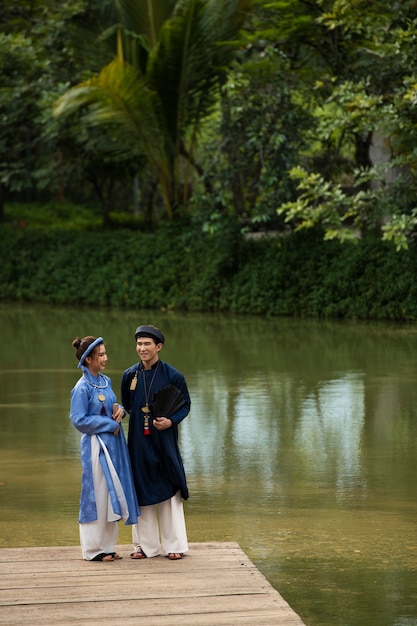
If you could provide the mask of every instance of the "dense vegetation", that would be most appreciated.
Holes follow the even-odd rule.
[[[360,0],[121,0],[3,0],[0,18],[0,120],[0,225],[2,238],[0,299],[41,299],[53,302],[96,302],[126,306],[154,306],[261,313],[414,319],[414,243],[417,220],[417,56],[417,19],[414,0],[385,3]],[[146,275],[147,303],[141,301],[136,264],[144,249],[153,250],[153,262]],[[90,246],[99,259],[77,267],[76,263]],[[250,234],[273,233],[274,237],[254,242]],[[105,245],[99,253],[93,243],[98,235]],[[76,231],[64,227],[75,218],[78,222]],[[121,246],[129,260],[124,264],[118,254]],[[101,285],[95,301],[92,285]],[[42,234],[30,226],[43,223]]]
[[[68,206],[61,214],[60,227],[46,228],[45,222],[13,223],[3,230],[0,252],[0,300],[57,304],[108,306],[124,308],[159,309],[287,316],[406,320],[417,320],[417,252],[414,246],[398,253],[393,246],[374,237],[365,237],[356,242],[324,241],[322,230],[316,229],[257,240],[242,237],[241,230],[232,219],[220,232],[205,233],[189,220],[167,221],[156,231],[147,233],[123,229],[103,231],[93,222],[86,228],[86,212]],[[43,217],[49,212],[43,207],[38,214]],[[12,213],[22,214],[15,207]]]

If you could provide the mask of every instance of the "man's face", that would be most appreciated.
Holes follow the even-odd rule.
[[[153,338],[142,337],[138,337],[136,343],[136,350],[141,360],[144,365],[149,367],[153,365],[158,359],[158,354],[163,344],[161,343],[156,343]]]

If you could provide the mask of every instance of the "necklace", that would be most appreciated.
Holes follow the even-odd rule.
[[[149,415],[150,411],[149,406],[149,396],[151,391],[152,385],[156,375],[159,365],[160,361],[158,361],[149,386],[149,389],[147,389],[146,382],[145,374],[145,370],[143,368],[142,370],[145,398],[145,406],[141,407],[141,411],[143,412],[144,416],[144,435],[150,435],[149,420]]]
[[[103,385],[96,384],[88,380],[87,376],[83,372],[83,378],[84,376],[86,382],[90,385],[97,389],[106,389],[108,386],[108,381],[103,375],[99,373],[98,376],[99,381],[101,376],[101,378],[105,384]],[[106,398],[104,394],[100,393],[97,395],[98,399],[102,404],[101,411],[101,415],[106,415],[105,407],[104,406],[104,402]]]
[[[105,384],[103,385],[96,384],[92,382],[86,377],[85,373],[83,373],[83,377],[84,377],[87,383],[94,387],[98,389],[104,389],[108,387],[108,381],[103,375],[99,373],[98,376],[99,381],[101,376]]]

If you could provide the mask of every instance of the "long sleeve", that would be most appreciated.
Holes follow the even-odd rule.
[[[108,387],[105,406],[107,413],[105,416],[100,413],[102,404],[98,399],[95,391],[91,391],[80,381],[74,388],[71,393],[70,418],[73,424],[81,433],[90,435],[107,432],[113,433],[116,429],[118,425],[111,416],[113,401],[116,402],[116,397],[112,389]]]
[[[144,372],[139,368],[139,364],[134,365],[125,371],[122,378],[121,395],[123,404],[130,414],[128,444],[136,490],[140,505],[149,505],[168,500],[180,489],[183,499],[188,499],[188,491],[185,472],[178,444],[178,425],[189,413],[191,401],[184,376],[177,370],[165,362],[159,361],[152,371],[148,370]],[[147,404],[151,404],[154,393],[170,384],[175,385],[184,395],[185,405],[170,417],[173,423],[172,427],[162,431],[158,431],[150,420],[150,435],[144,435],[144,421],[142,407]],[[138,372],[138,380],[135,389],[131,389],[131,382],[136,372]],[[143,383],[146,376],[146,384]]]
[[[82,433],[80,444],[82,471],[82,483],[80,501],[79,523],[94,522],[97,518],[97,510],[93,463],[93,458],[99,462],[105,479],[105,491],[109,495],[114,513],[124,519],[126,524],[135,524],[140,513],[134,486],[127,446],[122,426],[112,419],[113,406],[116,402],[116,396],[113,390],[110,378],[101,375],[100,386],[89,383],[84,376],[79,379],[71,392],[70,413],[70,419],[77,430]],[[118,428],[117,436],[113,435]],[[115,472],[118,477],[115,481]]]

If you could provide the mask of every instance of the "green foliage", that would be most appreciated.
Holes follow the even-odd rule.
[[[30,203],[8,203],[5,212],[5,226],[2,228],[14,228],[27,230],[58,231],[75,231],[96,230],[101,229],[102,224],[100,210],[95,207],[90,207],[76,206],[70,203],[66,202]]]
[[[318,174],[308,173],[301,168],[294,168],[290,173],[293,179],[298,180],[298,188],[299,194],[296,201],[284,204],[278,209],[278,213],[284,215],[287,222],[292,222],[295,226],[295,230],[306,229],[320,226],[325,229],[324,239],[337,238],[342,241],[349,240],[356,240],[361,234],[365,222],[371,218],[373,205],[375,207],[377,194],[370,191],[360,191],[352,196],[345,193],[340,185],[331,183]],[[363,179],[359,177],[356,186],[362,185]]]
[[[354,244],[323,240],[323,232],[316,228],[276,238],[268,237],[257,240],[243,238],[235,223],[231,222],[223,230],[213,234],[203,234],[200,229],[194,231],[189,223],[167,222],[154,233],[134,232],[121,229],[113,231],[53,230],[11,223],[2,229],[2,245],[0,251],[0,301],[42,302],[52,304],[105,306],[120,308],[162,309],[281,316],[408,320],[417,320],[417,288],[415,277],[417,266],[417,248],[413,245],[407,250],[396,252],[394,247],[376,238],[366,238]]]
[[[78,192],[85,184],[83,173],[78,170],[79,154],[75,155],[72,162],[64,165],[58,139],[64,126],[52,118],[52,104],[71,81],[78,81],[97,65],[97,56],[107,58],[103,47],[94,38],[91,30],[89,38],[85,36],[85,29],[91,17],[95,0],[74,0],[57,3],[52,0],[14,3],[9,0],[4,0],[0,17],[0,66],[2,70],[2,83],[0,89],[0,116],[2,123],[0,129],[0,222],[2,218],[1,200],[50,198],[59,193],[62,197],[65,191],[76,198],[75,188]],[[98,14],[95,10],[94,26],[99,23]]]
[[[158,184],[169,217],[184,204],[190,189],[190,169],[195,167],[193,154],[202,121],[212,110],[216,102],[217,90],[227,67],[233,58],[236,45],[235,38],[245,18],[245,11],[250,5],[250,0],[231,0],[225,5],[223,0],[183,0],[173,3],[173,11],[158,29],[152,17],[152,3],[147,3],[149,20],[140,21],[141,13],[130,0],[118,3],[121,21],[119,31],[117,57],[96,76],[77,85],[61,96],[55,108],[56,116],[69,115],[79,111],[85,112],[80,125],[87,123],[99,127],[110,125],[117,130],[116,141],[111,144],[111,150],[133,155],[133,148],[146,159]],[[138,47],[136,57],[130,46],[133,42]],[[123,46],[127,48],[127,63]]]
[[[101,203],[103,226],[153,227],[163,215],[190,216],[203,227],[204,236],[217,232],[233,216],[245,231],[321,228],[326,238],[344,239],[376,232],[400,251],[414,241],[417,225],[417,56],[417,20],[414,0],[391,3],[339,0],[135,0],[64,0],[58,3],[51,0],[4,0],[0,17],[0,64],[3,72],[0,93],[0,222],[3,200],[70,198],[73,203]],[[52,104],[61,96],[58,112],[72,113],[70,117],[52,117]]]
[[[35,166],[35,157],[37,153],[37,144],[39,140],[37,133],[38,126],[36,122],[39,117],[47,63],[38,57],[35,49],[30,39],[20,34],[6,34],[0,33],[0,65],[2,73],[2,83],[0,89],[0,114],[1,118],[0,137],[0,182],[12,191],[19,191],[23,189],[30,188],[33,182],[31,174]]]
[[[294,316],[363,319],[393,319],[397,320],[416,319],[417,307],[415,299],[416,287],[413,275],[416,270],[417,257],[415,249],[398,254],[393,248],[377,239],[342,244],[338,241],[324,242],[322,231],[315,229],[279,239],[249,242],[245,246],[245,262],[240,271],[231,282],[228,310],[236,312],[248,312],[273,316]]]
[[[417,66],[414,53],[417,39],[417,23],[414,3],[370,3],[363,0],[353,3],[342,0],[321,0],[316,4],[324,10],[319,14],[313,4],[308,10],[319,27],[320,41],[316,47],[310,34],[300,46],[314,47],[313,56],[319,55],[327,63],[320,77],[312,67],[313,86],[311,110],[318,122],[310,134],[310,148],[298,162],[308,173],[299,187],[299,198],[278,206],[278,212],[297,228],[321,224],[328,237],[344,239],[348,233],[346,223],[355,225],[363,231],[379,229],[385,239],[394,242],[399,249],[407,246],[414,235],[417,179],[416,157],[415,153],[417,121],[415,110],[417,75]],[[299,2],[270,4],[272,8],[286,12]],[[333,50],[333,59],[328,56],[329,48]],[[283,47],[287,50],[288,41],[284,40]]]
[[[205,128],[203,149],[198,153],[203,169],[204,188],[196,190],[191,202],[191,208],[214,227],[216,219],[216,212],[222,211],[234,214],[250,230],[255,230],[259,227],[277,227],[276,206],[292,197],[294,192],[292,182],[288,174],[291,167],[297,160],[298,151],[303,143],[303,133],[311,120],[301,104],[295,84],[288,72],[288,63],[269,46],[262,55],[250,47],[242,57],[245,63],[235,64],[223,88],[219,110]],[[207,188],[212,192],[207,199]]]

